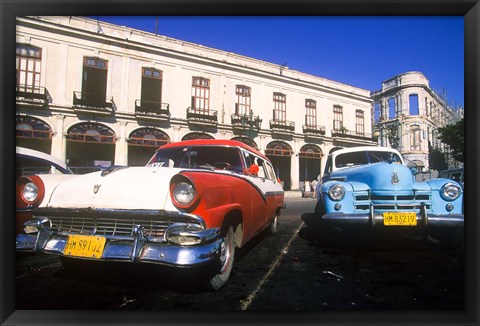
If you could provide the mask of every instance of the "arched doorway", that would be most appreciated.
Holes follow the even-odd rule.
[[[231,139],[231,140],[235,140],[243,143],[253,148],[258,150],[258,147],[255,141],[248,137],[244,136],[239,136]]]
[[[128,140],[129,144],[128,149],[128,166],[144,166],[149,160],[160,146],[164,145],[170,142],[170,138],[163,132],[159,130],[151,128],[141,128],[133,131],[130,135]]]
[[[291,147],[286,143],[282,141],[271,141],[267,146],[265,152],[266,156],[271,160],[277,176],[282,182],[283,186],[285,190],[291,190],[291,177],[290,173],[291,169],[291,158],[293,151]]]
[[[322,152],[320,148],[316,145],[310,144],[306,144],[300,148],[299,157],[299,173],[300,181],[308,180],[311,181],[317,178],[320,173],[321,165]]]
[[[186,134],[182,139],[182,141],[188,140],[201,139],[214,139],[214,137],[206,133],[198,132],[191,132],[193,133]]]
[[[73,171],[80,174],[94,171],[103,167],[107,167],[114,164],[116,136],[114,132],[109,128],[101,124],[88,122],[86,123],[80,123],[73,126],[68,130],[67,137],[67,149],[66,154],[67,162]]]
[[[51,153],[51,146],[52,130],[50,126],[45,122],[39,119],[28,116],[22,116],[16,115],[16,146],[24,147],[40,151],[49,154]]]

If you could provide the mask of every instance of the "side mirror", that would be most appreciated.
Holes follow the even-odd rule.
[[[413,175],[415,176],[417,173],[417,169],[414,167],[412,167],[410,168]]]

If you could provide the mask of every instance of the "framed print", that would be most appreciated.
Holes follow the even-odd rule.
[[[434,0],[406,1],[215,1],[96,1],[65,0],[59,3],[41,0],[1,2],[2,50],[2,106],[0,122],[2,156],[1,325],[87,324],[168,325],[220,324],[231,325],[296,324],[436,324],[473,325],[478,323],[478,205],[473,188],[478,182],[479,34],[479,1]],[[436,118],[465,120],[463,162],[438,150],[445,162],[461,162],[469,177],[465,186],[451,182],[435,195],[414,193],[422,198],[421,209],[433,211],[434,200],[441,201],[441,209],[467,218],[462,251],[444,251],[436,257],[456,271],[447,277],[445,271],[407,270],[412,258],[429,260],[437,251],[395,256],[386,248],[351,245],[348,267],[344,251],[319,244],[323,241],[304,230],[309,216],[332,209],[334,219],[349,209],[343,197],[351,195],[356,210],[369,209],[358,180],[350,188],[332,187],[323,192],[330,202],[321,208],[317,202],[322,182],[347,182],[334,176],[337,170],[365,164],[354,155],[364,151],[342,151],[342,147],[385,146],[390,170],[379,184],[400,185],[404,179],[399,165],[408,159],[415,178],[431,170],[429,153],[419,153],[439,140],[428,126]],[[24,224],[26,236],[16,237],[18,226],[11,217],[20,204],[15,198],[20,156],[14,157],[14,145],[42,151],[63,159],[62,176],[22,179],[23,206],[45,215],[45,224]],[[441,81],[419,70],[438,60],[444,60],[440,70],[444,80],[463,69],[464,79],[449,84],[459,102],[454,110],[439,110],[448,93],[436,90]],[[417,227],[417,215],[404,207],[400,213],[383,201],[391,229]],[[201,260],[215,263],[227,261],[209,281],[210,291],[193,289],[203,281],[204,274],[189,274],[187,269]],[[48,268],[19,264],[19,257],[35,260],[17,248],[60,253],[63,260],[51,259]],[[156,199],[147,188],[160,189],[159,170],[172,168],[181,172],[167,176],[162,209],[152,208]],[[77,264],[85,259],[96,260],[111,258],[112,268],[106,273]],[[250,202],[241,207],[211,210],[245,195],[237,189],[247,183]],[[74,174],[90,174],[90,168],[99,178],[87,186],[69,181]],[[381,258],[390,262],[378,270],[365,252],[373,247]],[[422,27],[417,34],[402,34],[398,26],[410,22]],[[150,264],[120,263],[124,266],[148,265],[143,270],[127,267],[125,272],[115,272],[119,259]],[[283,221],[272,207],[302,211]],[[402,58],[413,68],[393,68],[384,63],[395,58]],[[293,197],[291,208],[272,200],[284,194]],[[149,213],[168,214],[169,220],[158,226]],[[146,167],[157,169],[149,178],[124,171],[139,171]],[[130,215],[124,219],[111,214],[113,198],[124,205],[113,212]],[[151,268],[158,261],[169,266],[168,273],[157,273]],[[448,28],[432,29],[434,20],[454,21]],[[375,294],[361,282],[378,276]],[[78,215],[94,211],[95,218],[76,224]],[[117,187],[123,174],[131,189],[126,193]],[[453,41],[448,37],[458,31],[463,21],[463,39]],[[361,18],[369,19],[368,29],[354,30]],[[176,250],[154,247],[163,242],[176,243]],[[361,62],[367,56],[378,58],[377,67]],[[37,194],[49,202],[36,211]],[[68,216],[55,205],[67,205],[75,215]],[[409,124],[400,124],[409,114],[420,118]],[[410,253],[416,250],[403,240],[397,243]],[[217,146],[217,151],[207,152],[201,142]],[[263,232],[276,234],[276,238],[254,238]],[[223,182],[214,185],[210,177],[218,173]],[[361,172],[372,179],[383,173],[378,169],[373,173]],[[367,84],[366,75],[375,75],[376,85]],[[28,237],[28,233],[45,232],[45,238]],[[457,62],[448,52],[465,53]],[[391,279],[380,274],[400,270]],[[327,40],[319,36],[342,30]],[[203,252],[189,250],[207,243]],[[218,221],[223,218],[231,224],[231,230]],[[462,209],[457,208],[457,196],[462,196]],[[171,284],[185,276],[179,288]],[[408,196],[394,193],[397,202]],[[437,272],[445,278],[428,279]],[[201,218],[201,214],[212,214],[211,220]],[[301,34],[299,27],[314,33]],[[351,159],[342,163],[341,154]],[[224,157],[210,161],[222,152]]]

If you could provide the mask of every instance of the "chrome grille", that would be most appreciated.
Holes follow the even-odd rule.
[[[168,220],[166,221],[142,218],[104,218],[82,217],[60,217],[54,216],[50,217],[51,225],[52,230],[61,233],[90,234],[120,236],[132,237],[132,230],[135,225],[141,225],[145,236],[158,237],[163,236],[165,229],[172,223]]]
[[[163,238],[166,229],[173,224],[178,223],[194,225],[203,229],[204,226],[200,220],[186,214],[162,211],[144,210],[104,210],[82,209],[72,209],[42,208],[33,212],[34,218],[47,218],[50,222],[50,226],[51,230],[59,234],[71,234],[100,235],[127,238],[133,237],[133,229],[135,225],[140,225],[144,236],[150,238]]]
[[[427,211],[431,209],[432,204],[430,194],[426,193],[415,193],[408,195],[403,194],[401,195],[384,195],[360,193],[354,196],[355,201],[353,206],[357,210],[369,210],[371,204],[373,205],[373,209],[379,211],[412,211],[419,212],[423,204],[427,210]]]

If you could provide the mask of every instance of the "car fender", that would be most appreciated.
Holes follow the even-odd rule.
[[[44,190],[45,192],[43,201],[40,203],[40,207],[46,206],[56,188],[61,184],[68,181],[73,180],[79,177],[79,175],[71,174],[40,174],[36,175],[43,183],[45,188]]]
[[[322,211],[326,213],[335,212],[340,211],[334,207],[338,204],[341,205],[341,212],[347,211],[349,212],[353,210],[353,202],[354,186],[359,187],[363,187],[361,183],[355,182],[348,182],[338,181],[332,180],[334,181],[328,181],[322,184],[321,189],[321,195],[319,199],[322,201]],[[345,190],[345,194],[342,199],[337,201],[333,200],[329,197],[328,192],[331,187],[337,184],[343,186]]]
[[[197,206],[192,213],[201,216],[205,221],[208,227],[220,227],[223,222],[222,219],[234,210],[238,210],[241,214],[244,234],[243,242],[247,241],[265,227],[268,221],[268,202],[278,199],[274,196],[269,195],[269,191],[261,189],[251,180],[246,176],[234,173],[220,173],[213,171],[198,171],[184,171],[182,174],[190,180],[201,197]]]

